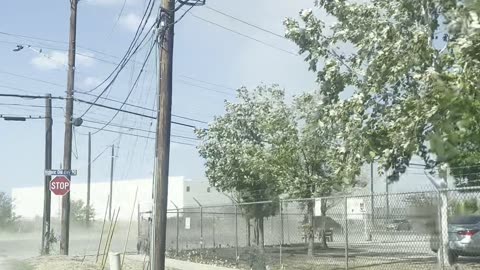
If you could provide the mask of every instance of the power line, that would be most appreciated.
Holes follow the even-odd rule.
[[[61,87],[65,87],[65,85],[60,84],[49,81],[44,80],[27,76],[10,72],[5,71],[1,70],[0,69],[0,73],[1,73],[17,77],[27,79],[34,81],[41,82],[47,84],[56,86]]]
[[[184,80],[179,79],[181,80],[177,80],[177,82],[179,82],[183,84],[195,87],[209,91],[213,92],[220,93],[228,95],[235,96],[235,95],[236,94],[223,91],[212,89],[198,85],[192,83]]]
[[[126,110],[124,109],[120,109],[113,107],[101,104],[94,103],[89,101],[82,100],[77,98],[74,98],[74,101],[89,104],[89,105],[94,104],[94,106],[100,107],[121,112],[130,114],[138,116],[152,119],[156,119],[156,117],[147,115],[145,114],[135,112]],[[178,125],[196,129],[196,126],[191,125],[174,121],[172,121],[172,123]]]
[[[242,33],[214,22],[206,19],[194,14],[195,13],[190,12],[189,14],[193,17],[213,25],[218,27],[236,34],[243,37],[257,42],[274,49],[286,53],[291,54],[289,55],[299,56],[299,54],[286,50],[258,39],[248,35]]]
[[[138,82],[143,72],[143,70],[155,46],[155,42],[154,41],[149,51],[141,68],[136,79],[128,93],[127,97],[125,99],[121,104],[120,109],[122,109],[125,105],[131,95],[138,84]],[[104,128],[108,126],[116,117],[119,113],[121,111],[117,111],[112,117],[101,129],[94,132],[93,134],[95,134],[99,132]],[[84,116],[93,105],[90,105],[89,109],[87,109],[85,113],[83,113],[82,117]]]
[[[246,21],[233,16],[224,12],[208,6],[204,6],[204,8],[208,9],[222,15],[230,18],[237,21],[267,33],[280,38],[288,40],[286,37],[276,33],[270,30],[263,28],[259,26]]]
[[[152,119],[156,119],[156,117],[123,109],[119,109],[114,107],[101,104],[97,104],[92,102],[76,98],[72,99],[76,102],[84,103],[89,105],[94,104],[94,106],[101,107],[107,109],[118,111],[146,118]],[[10,94],[1,94],[0,92],[0,97],[13,97],[29,99],[43,99],[47,98],[46,96],[38,95],[32,95]],[[196,129],[197,127],[193,125],[188,124],[175,121],[172,121],[172,124],[176,124],[177,125],[191,128]],[[65,100],[65,98],[63,97],[51,97],[51,99],[61,100]]]
[[[28,99],[44,99],[48,97],[41,95],[30,95],[12,94],[6,94],[0,93],[0,97],[12,97]],[[52,97],[52,99],[60,99],[62,98],[56,97]]]
[[[99,96],[102,96],[113,84],[119,75],[126,65],[130,60],[133,55],[135,55],[138,50],[147,37],[154,27],[156,25],[154,24],[149,28],[143,38],[138,42],[140,39],[153,10],[154,4],[152,0],[149,0],[147,7],[139,24],[135,33],[135,35],[128,48],[126,52],[122,58],[120,62],[110,74],[99,84],[95,87],[85,92],[91,92],[97,89],[111,78],[111,80],[102,91]],[[97,98],[95,102],[99,99]]]
[[[153,131],[140,128],[127,126],[119,124],[111,123],[110,122],[109,126],[121,128],[131,130],[133,130],[145,132],[152,134],[153,134],[157,133]],[[192,140],[198,140],[198,138],[191,137],[180,135],[173,134],[171,137],[175,137],[180,138]],[[84,119],[85,122],[103,125],[106,123],[104,122],[103,122],[91,119]]]
[[[21,88],[11,86],[5,85],[0,85],[0,88],[2,88],[14,90],[19,91],[25,93],[29,93],[29,91]]]
[[[40,82],[51,85],[61,87],[65,87],[65,85],[59,84],[53,82],[26,76],[19,74],[4,71],[0,70],[0,73],[8,74],[9,75],[22,78]],[[183,116],[176,114],[172,114],[174,117],[195,122],[206,124],[208,124],[208,122],[200,120],[185,116]],[[157,112],[153,109],[149,108],[131,103],[126,102],[125,105],[128,106],[145,110],[153,112]],[[122,101],[106,97],[100,97],[100,100],[101,99],[117,103],[122,103]],[[94,94],[84,92],[76,91],[74,92],[77,94],[85,95],[89,96],[96,97],[99,96]],[[5,86],[0,85],[0,87],[8,88],[28,93],[29,91],[22,89],[13,87]],[[207,83],[209,82],[204,82]],[[209,83],[212,84],[214,83]]]
[[[89,165],[93,164],[98,158],[106,152],[106,150],[110,149],[111,145],[108,145],[89,163]]]
[[[204,80],[194,78],[190,76],[182,75],[178,75],[178,77],[182,77],[188,79],[203,83],[208,84],[214,86],[215,86],[232,90],[236,91],[238,89],[235,89],[235,88],[223,85],[209,82]]]
[[[0,34],[13,37],[21,38],[29,40],[37,40],[49,42],[54,43],[68,44],[68,42],[56,40],[48,39],[32,36],[25,35],[19,34],[10,33],[8,32],[0,31]],[[113,58],[119,59],[119,57],[117,56],[111,55],[88,47],[82,46],[78,46],[79,48],[93,52],[107,56]]]
[[[31,80],[43,83],[60,87],[65,87],[65,85],[60,84],[49,81],[44,80],[27,76],[6,71],[0,70],[0,73],[7,74],[13,76]],[[180,74],[176,76],[184,78],[198,82],[203,83],[210,85],[227,89],[236,91],[236,88],[231,87],[207,81],[202,79],[198,79],[190,76]],[[78,88],[74,90],[78,94],[82,94],[89,95],[97,97],[98,95],[91,94],[84,90]],[[100,61],[105,61],[114,65],[118,65],[120,63],[110,62],[106,60],[92,56],[87,56]],[[130,61],[137,63],[141,63],[131,59]],[[144,70],[144,72],[149,72],[148,70]],[[82,54],[76,53],[80,56]],[[104,99],[106,98],[102,97],[100,97]]]
[[[156,139],[151,137],[141,135],[124,132],[117,131],[108,129],[103,129],[102,131],[114,133],[131,136],[148,139]],[[181,142],[175,141],[170,141],[173,143],[185,145],[191,146],[195,146],[196,148],[196,145],[188,143]],[[94,127],[85,125],[82,125],[82,127],[98,130],[99,128]]]
[[[0,106],[14,106],[25,107],[40,108],[44,108],[47,106],[43,105],[26,104],[12,103],[0,103]],[[59,109],[63,109],[63,107],[57,106],[52,106],[52,108]]]

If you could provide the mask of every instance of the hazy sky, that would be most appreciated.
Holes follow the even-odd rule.
[[[223,101],[234,99],[234,89],[244,85],[251,88],[261,83],[278,83],[292,95],[315,89],[315,78],[302,58],[271,47],[196,18],[188,14],[175,27],[173,114],[208,122],[223,112]],[[64,96],[66,87],[66,63],[69,22],[69,0],[29,1],[4,1],[0,13],[0,93],[39,94],[51,93],[55,96]],[[79,4],[77,41],[78,47],[76,89],[88,90],[104,79],[112,70],[125,52],[133,36],[147,1],[141,0],[126,0],[124,9],[119,17],[124,0],[81,0]],[[44,121],[8,122],[0,120],[0,190],[8,191],[13,187],[35,186],[42,185],[44,162]],[[93,135],[92,159],[114,142],[118,147],[116,151],[115,180],[150,177],[152,173],[154,140],[106,132]],[[244,20],[282,35],[284,31],[282,20],[288,16],[297,16],[299,9],[313,7],[313,0],[235,0],[207,0],[207,6],[217,9]],[[285,39],[263,32],[202,7],[195,7],[191,13],[286,51],[297,52],[296,46]],[[187,145],[171,144],[170,176],[181,175],[196,179],[204,179],[203,161],[199,158],[195,148]],[[156,94],[155,61],[147,63],[146,71],[129,100],[130,103],[153,108]],[[31,115],[44,115],[44,100],[25,100],[9,98],[0,98],[0,114]],[[73,163],[71,168],[78,169],[79,175],[73,178],[73,182],[86,182],[87,139],[88,127],[75,128]],[[125,98],[146,54],[147,46],[123,72],[107,96],[121,101]],[[64,101],[54,101],[53,168],[59,168],[63,156]],[[156,125],[151,120],[120,113],[111,123],[142,129],[154,131]],[[109,148],[93,163],[92,182],[109,180],[110,165]],[[96,108],[85,115],[85,120],[108,121],[114,115],[113,111]],[[173,125],[172,131],[174,135],[193,137],[192,129]],[[153,138],[154,134],[115,127],[107,128]],[[424,178],[412,175],[406,183],[414,181],[424,186],[429,185]],[[86,109],[85,104],[75,103],[74,115],[81,115]],[[174,117],[173,120],[203,127],[207,125]],[[23,35],[58,41],[53,42],[8,35],[9,34]],[[32,45],[18,52],[11,51],[17,44]],[[172,137],[174,141],[195,144],[193,140]],[[126,109],[147,114],[152,112],[127,106]],[[28,104],[41,107],[12,106],[5,104]],[[19,77],[18,75],[46,81],[50,84]],[[91,96],[77,94],[78,98],[92,100]],[[100,125],[85,121],[84,125],[100,127]],[[115,102],[102,101],[103,104],[118,106]],[[379,185],[383,179],[376,176]],[[93,93],[99,94],[100,88]]]

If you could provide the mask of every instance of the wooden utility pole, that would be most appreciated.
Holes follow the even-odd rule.
[[[158,270],[165,270],[165,264],[166,233],[167,217],[167,208],[169,160],[171,121],[172,93],[172,73],[173,55],[174,33],[174,20],[175,0],[162,0],[161,5],[162,14],[160,15],[159,32],[159,42],[160,59],[158,91],[157,129],[156,144],[156,156],[154,180],[153,232],[152,254],[151,259],[152,265],[151,269]]]
[[[44,179],[44,204],[43,217],[42,240],[42,255],[48,255],[50,247],[49,248],[50,242],[49,243],[50,236],[50,227],[51,205],[51,193],[49,187],[51,176],[45,174]],[[52,113],[52,103],[51,94],[47,94],[45,101],[45,171],[52,169],[52,128],[53,124]]]
[[[88,135],[88,159],[87,178],[87,197],[86,208],[87,206],[86,213],[86,222],[87,228],[90,224],[90,198],[91,178],[91,132],[89,132]]]
[[[109,208],[109,218],[111,222],[112,220],[112,205],[113,181],[114,165],[114,161],[115,155],[114,150],[115,146],[113,144],[111,147],[111,158],[110,183]]]
[[[63,165],[65,170],[71,170],[72,141],[73,103],[74,82],[75,70],[76,40],[76,32],[77,12],[78,0],[70,0],[71,13],[70,18],[69,50],[68,59],[67,91],[66,102],[65,125],[64,148],[64,152]],[[70,193],[67,193],[62,199],[61,231],[60,242],[60,255],[68,255],[69,251],[69,236],[70,214]],[[72,177],[67,176],[69,180]]]

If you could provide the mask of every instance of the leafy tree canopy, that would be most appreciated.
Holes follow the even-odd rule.
[[[391,180],[395,180],[406,168],[413,155],[421,156],[429,167],[446,164],[453,168],[466,167],[470,173],[452,171],[457,176],[458,184],[474,184],[471,180],[478,178],[480,171],[478,164],[480,153],[480,101],[479,97],[480,67],[480,42],[479,1],[429,0],[420,1],[410,0],[376,0],[365,2],[354,2],[342,0],[315,0],[315,7],[326,12],[336,22],[327,24],[310,9],[300,11],[300,20],[290,18],[285,21],[287,37],[296,43],[312,71],[316,72],[325,114],[319,115],[318,120],[328,128],[341,122],[336,138],[344,144],[336,147],[337,164],[343,167],[342,171],[355,171],[364,162],[370,162],[376,159],[384,170],[392,169],[393,173]],[[340,53],[338,47],[352,47],[351,53]],[[342,99],[341,95],[352,93],[348,99]]]

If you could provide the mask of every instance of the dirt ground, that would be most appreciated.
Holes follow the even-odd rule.
[[[95,263],[95,257],[84,257],[86,258],[78,257],[56,256],[46,256],[44,257],[38,257],[27,260],[24,262],[31,268],[25,268],[20,270],[63,270],[67,269],[78,270],[97,270],[101,269],[100,263]],[[125,265],[124,270],[136,270],[143,269],[143,262],[136,260],[131,260],[127,258],[125,261]],[[109,269],[107,260],[107,266],[103,269]]]

